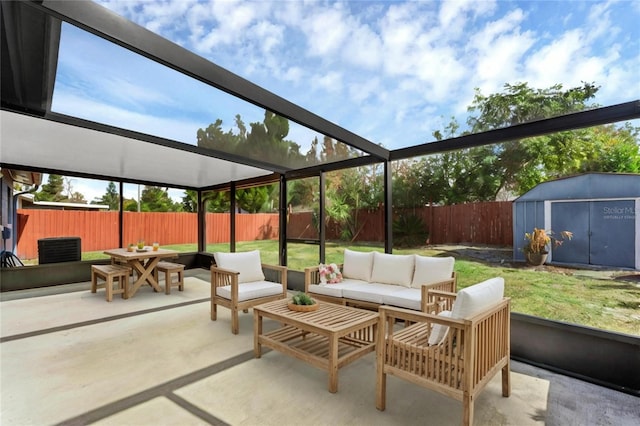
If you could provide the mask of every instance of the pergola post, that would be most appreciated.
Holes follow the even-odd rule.
[[[393,215],[392,192],[392,180],[391,161],[385,161],[384,164],[384,223],[385,245],[385,253],[392,253],[393,247],[393,238],[392,227]]]

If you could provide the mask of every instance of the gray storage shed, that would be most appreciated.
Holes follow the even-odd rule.
[[[514,260],[525,261],[522,249],[525,244],[524,233],[532,231],[534,227],[552,230],[556,233],[567,230],[573,232],[573,239],[555,249],[551,248],[547,262],[629,268],[640,270],[640,215],[635,214],[640,210],[640,174],[589,173],[541,183],[514,201],[513,208],[513,222]]]

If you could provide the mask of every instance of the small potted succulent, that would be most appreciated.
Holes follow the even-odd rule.
[[[539,228],[534,228],[533,232],[529,233],[525,233],[525,238],[527,242],[523,248],[528,264],[539,266],[545,263],[549,252],[549,248],[552,243],[554,247],[561,246],[564,240],[572,240],[573,234],[568,231],[561,231],[558,238],[552,230],[547,231]]]
[[[292,298],[288,304],[288,309],[301,312],[308,312],[317,310],[319,306],[315,300],[305,293],[301,292],[297,292]]]

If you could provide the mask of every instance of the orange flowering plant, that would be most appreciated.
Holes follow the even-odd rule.
[[[549,246],[552,244],[556,247],[562,245],[564,240],[571,240],[573,236],[572,232],[568,231],[563,231],[559,233],[557,238],[555,233],[551,230],[547,231],[539,228],[534,228],[533,232],[529,233],[525,233],[525,238],[528,242],[523,249],[525,252],[532,253],[547,254]]]

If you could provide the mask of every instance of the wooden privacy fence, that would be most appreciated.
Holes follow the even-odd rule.
[[[464,243],[509,246],[513,245],[512,202],[482,202],[444,206],[431,206],[394,211],[394,218],[403,215],[414,215],[420,217],[423,221],[429,234],[428,243],[433,244],[451,244]],[[356,224],[356,233],[353,241],[384,242],[384,213],[382,209],[362,210],[358,212]],[[290,214],[287,231],[288,237],[307,239],[317,238],[317,232],[311,224],[312,212]],[[327,239],[333,240],[339,239],[341,230],[339,225],[330,220],[326,230]]]
[[[23,259],[38,258],[38,239],[57,237],[80,237],[83,251],[98,251],[118,247],[118,211],[82,211],[60,210],[20,209],[18,213],[16,254]],[[488,202],[417,208],[395,212],[394,216],[401,214],[411,214],[422,218],[429,232],[430,244],[466,243],[512,246],[512,202]],[[124,212],[124,245],[143,239],[149,244],[156,242],[165,245],[197,243],[197,213],[170,213]],[[236,215],[236,241],[278,239],[279,227],[278,214],[273,213],[243,214]],[[353,242],[384,242],[384,213],[382,209],[370,210],[360,210],[357,214],[357,228]],[[230,215],[225,213],[206,213],[206,243],[222,243],[230,241]],[[289,238],[317,239],[317,232],[312,224],[312,212],[291,213],[288,218],[287,233]],[[327,227],[327,239],[334,240],[339,239],[341,228],[331,221]]]
[[[114,211],[95,211],[19,209],[18,214],[16,255],[23,259],[33,259],[38,257],[38,240],[43,238],[66,237],[80,237],[82,251],[98,251],[118,247],[118,233],[119,213]],[[124,246],[142,239],[148,244],[155,242],[165,245],[176,244],[197,244],[197,214],[172,212],[163,213],[151,212],[124,212],[123,225],[123,240]],[[236,241],[247,241],[278,238],[278,214],[236,214]],[[230,241],[230,215],[223,213],[207,213],[206,218],[207,223],[206,242],[211,243],[222,243]]]

